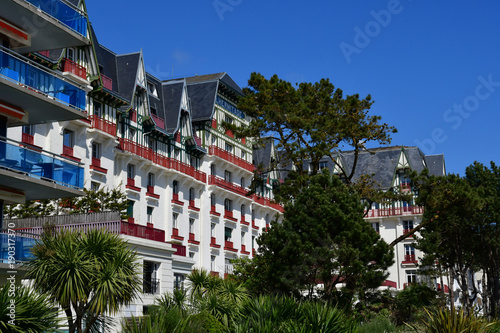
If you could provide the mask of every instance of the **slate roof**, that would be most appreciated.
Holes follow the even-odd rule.
[[[431,175],[440,176],[444,176],[445,174],[445,164],[444,157],[443,153],[438,155],[429,155],[425,157],[426,162],[427,166]]]
[[[253,148],[253,164],[257,166],[261,164],[266,168],[270,166],[271,162],[272,152],[272,143],[273,143],[271,138],[268,138],[268,139],[264,141],[264,146]]]
[[[133,96],[135,89],[140,57],[140,52],[135,53],[120,55],[116,56],[116,69],[118,81],[118,93],[122,96],[131,101],[133,100]]]
[[[183,93],[184,86],[186,81],[182,79],[181,80],[177,80],[165,82],[162,85],[162,91],[163,105],[165,112],[165,124],[167,132],[172,134],[176,131],[179,126],[179,123]]]

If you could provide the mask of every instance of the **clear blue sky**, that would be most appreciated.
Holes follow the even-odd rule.
[[[375,102],[370,113],[381,115],[383,121],[395,126],[399,132],[393,136],[392,145],[419,146],[427,155],[444,153],[448,172],[464,174],[465,167],[476,160],[485,164],[493,161],[499,164],[500,118],[500,2],[492,0],[464,1],[383,0],[371,1],[329,1],[195,0],[187,1],[157,0],[86,0],[89,17],[96,31],[100,43],[119,54],[143,50],[147,70],[161,79],[226,71],[241,87],[246,86],[251,72],[259,72],[268,77],[274,74],[291,82],[314,82],[327,77],[347,94],[359,93],[363,97],[370,93]]]

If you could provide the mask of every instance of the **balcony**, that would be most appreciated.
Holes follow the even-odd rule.
[[[403,229],[403,234],[407,234],[411,232],[410,231],[413,229]],[[414,235],[410,235],[409,237],[408,235],[408,238],[412,238],[413,236]]]
[[[238,157],[231,153],[216,146],[213,145],[209,147],[209,155],[214,155],[227,161],[230,163],[242,168],[250,172],[254,172],[254,165],[241,158]]]
[[[411,183],[405,182],[403,183],[401,183],[401,191],[404,192],[410,192],[411,190]]]
[[[241,218],[240,222],[243,226],[244,225],[248,226],[250,223],[246,221],[245,216],[246,215],[242,215]]]
[[[193,233],[189,233],[189,236],[188,243],[198,245],[201,243],[195,239],[195,234]]]
[[[241,245],[241,254],[246,255],[250,255],[250,252],[246,251],[246,247],[245,245]]]
[[[247,190],[238,185],[233,184],[232,182],[227,181],[220,177],[212,175],[210,175],[209,178],[209,185],[215,185],[217,186],[233,192],[240,195],[245,196],[248,192]]]
[[[2,0],[0,3],[0,11],[3,17],[8,17],[10,23],[25,30],[31,36],[31,45],[23,46],[19,47],[19,51],[24,53],[76,46],[82,46],[87,45],[91,42],[87,38],[87,18],[86,14],[68,2],[63,0]]]
[[[107,169],[101,167],[101,159],[99,158],[92,157],[91,165],[89,166],[90,170],[93,170],[99,172],[103,174],[107,174]]]
[[[162,128],[160,129],[165,129],[165,124],[164,119],[161,118],[153,114],[151,114],[151,116],[157,127]]]
[[[175,243],[171,243],[172,248],[176,249],[176,253],[175,251],[174,255],[183,256],[185,257],[186,255],[186,246],[184,246],[180,244]]]
[[[234,248],[234,246],[233,242],[229,241],[224,241],[224,250],[230,251],[233,252],[238,252],[238,250]]]
[[[151,198],[159,199],[161,195],[155,194],[154,190],[154,186],[152,186],[148,185],[147,188],[146,196],[153,197]]]
[[[257,203],[263,206],[267,206],[274,209],[279,211],[283,213],[284,209],[280,204],[276,203],[271,200],[267,198],[262,197],[258,195],[254,194],[253,196],[253,200]]]
[[[406,263],[417,263],[417,261],[415,255],[416,254],[412,254],[408,255],[408,254],[404,256],[404,261],[402,262],[403,264]]]
[[[224,218],[231,221],[236,222],[237,222],[237,219],[233,217],[233,212],[228,210],[225,210],[224,213]]]
[[[137,122],[137,111],[132,109],[131,111],[130,109],[130,112],[129,117],[131,121],[136,122]]]
[[[211,237],[211,240],[210,247],[218,248],[222,247],[220,245],[216,243],[216,239],[215,237]]]
[[[365,217],[365,218],[382,217],[397,216],[423,214],[425,208],[417,206],[407,206],[405,207],[394,207],[375,209],[370,209]]]
[[[143,293],[146,294],[150,294],[155,295],[153,294],[158,294],[160,291],[159,284],[160,286],[160,280],[151,278],[152,279],[144,279],[143,282]]]
[[[112,91],[112,88],[113,84],[112,79],[102,74],[101,75],[102,83],[104,88],[109,90]]]
[[[120,234],[160,242],[165,242],[165,232],[162,230],[131,223],[120,221],[110,221],[106,222],[92,222],[58,225],[54,226],[54,230],[77,231],[86,232],[90,230],[100,229],[104,229],[114,234]],[[44,232],[44,227],[34,227],[22,230],[36,235],[40,235]]]
[[[212,128],[217,129],[217,121],[216,119],[212,119],[211,124]]]
[[[62,71],[64,76],[67,76],[77,80],[78,83],[83,84],[88,84],[87,77],[87,73],[86,68],[69,59],[65,58],[64,58],[62,62]]]
[[[219,214],[216,210],[216,206],[215,205],[211,205],[210,215],[211,214],[216,216],[220,216],[220,212]]]
[[[15,53],[5,48],[0,47],[0,94],[2,101],[29,114],[27,124],[43,123],[68,120],[82,119],[86,118],[85,110],[86,108],[86,92],[80,87],[68,82],[66,78],[55,72],[38,65],[30,60]]]
[[[196,207],[195,204],[195,200],[189,200],[189,202],[188,209],[193,210],[199,212],[200,210],[200,208]]]
[[[84,175],[84,170],[81,163],[69,161],[49,152],[24,148],[21,143],[0,137],[5,141],[0,141],[0,183],[2,187],[14,189],[23,192],[26,196],[26,200],[59,198],[64,197],[78,196],[82,195]]]
[[[130,190],[137,192],[141,192],[141,188],[135,186],[135,179],[131,178],[127,178],[127,183],[125,187]]]
[[[184,239],[184,237],[179,236],[179,232],[178,228],[172,228],[172,233],[171,238],[177,240],[183,241]]]
[[[153,160],[153,153],[152,149],[146,147],[138,144],[132,141],[127,139],[119,138],[119,147],[121,150],[129,152],[141,157],[149,160]]]
[[[95,115],[92,115],[88,117],[91,121],[91,124],[92,128],[99,130],[108,134],[112,136],[116,136],[116,124],[108,120],[106,120],[102,118]]]
[[[177,193],[173,193],[172,196],[172,203],[182,206],[184,205],[184,202],[180,201],[179,198],[179,194]]]
[[[31,252],[31,248],[36,244],[37,235],[15,231],[14,230],[14,234],[10,233],[4,229],[0,229],[0,263],[7,264],[21,264],[29,260],[32,256]],[[14,252],[11,248],[9,251],[9,246],[10,247],[14,247]],[[13,256],[8,255],[11,254],[13,253]]]
[[[256,230],[259,230],[259,225],[258,227],[255,223],[255,220],[252,220],[252,228]]]

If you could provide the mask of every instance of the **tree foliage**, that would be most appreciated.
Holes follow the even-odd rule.
[[[344,291],[352,295],[353,292],[379,287],[387,275],[386,270],[393,262],[393,251],[388,246],[363,218],[363,207],[357,195],[352,193],[337,177],[330,176],[326,171],[311,177],[308,186],[300,189],[295,195],[295,199],[286,205],[282,223],[272,222],[271,228],[258,239],[259,252],[252,262],[262,281],[259,285],[263,292],[288,294],[293,293],[297,295],[304,292],[310,297],[319,292],[328,300],[339,296],[340,292],[338,285],[342,283],[345,287]],[[323,289],[319,291],[315,288],[319,282],[324,285]]]
[[[40,241],[31,250],[33,257],[27,264],[27,278],[31,279],[35,288],[40,292],[48,294],[53,301],[57,302],[65,312],[70,333],[77,332],[89,332],[95,323],[105,314],[110,315],[117,313],[120,307],[128,304],[139,295],[141,285],[140,270],[137,264],[137,256],[136,252],[128,248],[127,243],[118,236],[103,230],[91,230],[84,234],[73,232],[44,233]]]

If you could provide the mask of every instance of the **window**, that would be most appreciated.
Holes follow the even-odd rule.
[[[94,115],[98,117],[102,117],[102,107],[101,103],[97,102],[94,102]]]
[[[245,242],[245,236],[246,234],[243,230],[241,233],[241,244],[244,244]]]
[[[404,220],[403,223],[403,228],[405,233],[413,229],[414,227],[413,220]]]
[[[173,182],[173,192],[174,194],[178,194],[179,189],[178,187],[178,183],[175,179]]]
[[[211,202],[211,206],[215,206],[216,204],[216,197],[214,193],[213,192],[210,196]]]
[[[195,253],[193,252],[189,252],[189,258],[194,259]]]
[[[216,256],[213,256],[212,254],[211,259],[211,270],[212,272],[216,271],[215,262]]]
[[[189,221],[189,233],[195,234],[194,233],[194,228],[195,220],[192,218],[190,218]]]
[[[415,250],[413,245],[409,244],[405,244],[405,255],[415,255]]]
[[[101,145],[99,143],[93,142],[92,145],[92,158],[99,159],[101,158]]]
[[[246,208],[244,204],[242,204],[240,208],[241,216],[244,217],[246,213]]]
[[[417,282],[417,277],[416,270],[407,270],[406,273],[406,279],[408,284],[415,283]]]
[[[225,169],[224,176],[224,180],[227,182],[232,182],[232,176],[231,172],[230,172],[226,170]]]
[[[156,108],[155,108],[151,106],[150,109],[151,114],[153,115],[157,115],[157,113]]]
[[[234,229],[227,227],[225,227],[225,241],[229,241],[229,242],[231,241],[232,231]]]
[[[255,236],[252,236],[251,243],[252,249],[256,248],[255,247],[254,244],[255,246]]]
[[[97,192],[98,190],[99,192],[100,185],[99,183],[92,181],[91,184],[91,191]]]
[[[229,124],[232,124],[233,122],[233,118],[229,117],[231,116],[226,115],[225,118],[225,122]]]
[[[156,140],[152,139],[154,138],[148,137],[147,136],[147,140],[148,148],[154,150],[152,151],[156,151]]]
[[[75,61],[75,50],[72,48],[67,48],[66,51],[66,58],[72,61]]]
[[[189,199],[190,201],[194,201],[195,199],[194,189],[193,188],[189,188]]]
[[[178,160],[179,160],[180,156],[180,150],[176,148],[174,150],[174,158]]]
[[[212,140],[211,138],[212,145],[216,145],[216,136],[214,135],[212,135]]]
[[[175,273],[174,274],[174,289],[177,289],[184,290],[184,283],[185,277],[183,274]]]
[[[325,169],[329,166],[328,165],[327,161],[320,161],[319,164],[319,170]]]
[[[135,139],[135,135],[136,131],[133,128],[129,127],[129,132],[128,130],[129,136],[129,140],[133,140]]]
[[[158,276],[159,264],[152,262],[144,261],[143,272],[143,292],[146,294],[154,294],[159,293],[159,281]]]
[[[31,125],[24,125],[26,126],[22,126],[22,133],[30,135],[31,135],[35,134],[33,132],[33,126]]]
[[[155,185],[155,174],[153,173],[148,173],[148,186],[154,187]]]
[[[252,209],[251,214],[252,221],[256,220],[255,219],[255,211],[256,210]]]
[[[228,199],[225,199],[224,203],[224,207],[226,211],[232,211],[232,200]]]
[[[148,92],[154,96],[157,96],[156,86],[152,83],[148,82],[147,84]]]
[[[225,150],[230,153],[234,152],[233,151],[233,146],[230,144],[226,142],[225,145]]]
[[[245,178],[243,177],[241,177],[240,182],[241,187],[244,188],[245,188]]]
[[[246,158],[246,152],[243,150],[241,150],[241,158],[244,159]]]
[[[132,218],[133,216],[133,209],[135,201],[130,200],[128,201],[127,212],[127,216]]]
[[[269,225],[269,214],[266,214],[265,216],[265,220],[266,226]]]
[[[215,164],[211,164],[210,169],[212,177],[213,176],[217,175],[216,174],[216,168]]]
[[[371,224],[372,228],[378,233],[380,232],[379,229],[379,222],[374,222],[372,223]]]
[[[154,208],[150,206],[148,206],[147,209],[147,223],[153,223],[152,216],[153,214],[153,210]]]
[[[131,164],[128,164],[127,167],[127,178],[132,179],[136,178],[135,177],[135,166]]]
[[[63,145],[67,147],[73,147],[74,141],[74,132],[65,129],[63,133]]]
[[[215,223],[212,223],[211,226],[211,237],[215,237],[215,227],[216,227]]]
[[[172,216],[172,227],[176,229],[178,229],[178,213],[173,213]]]

